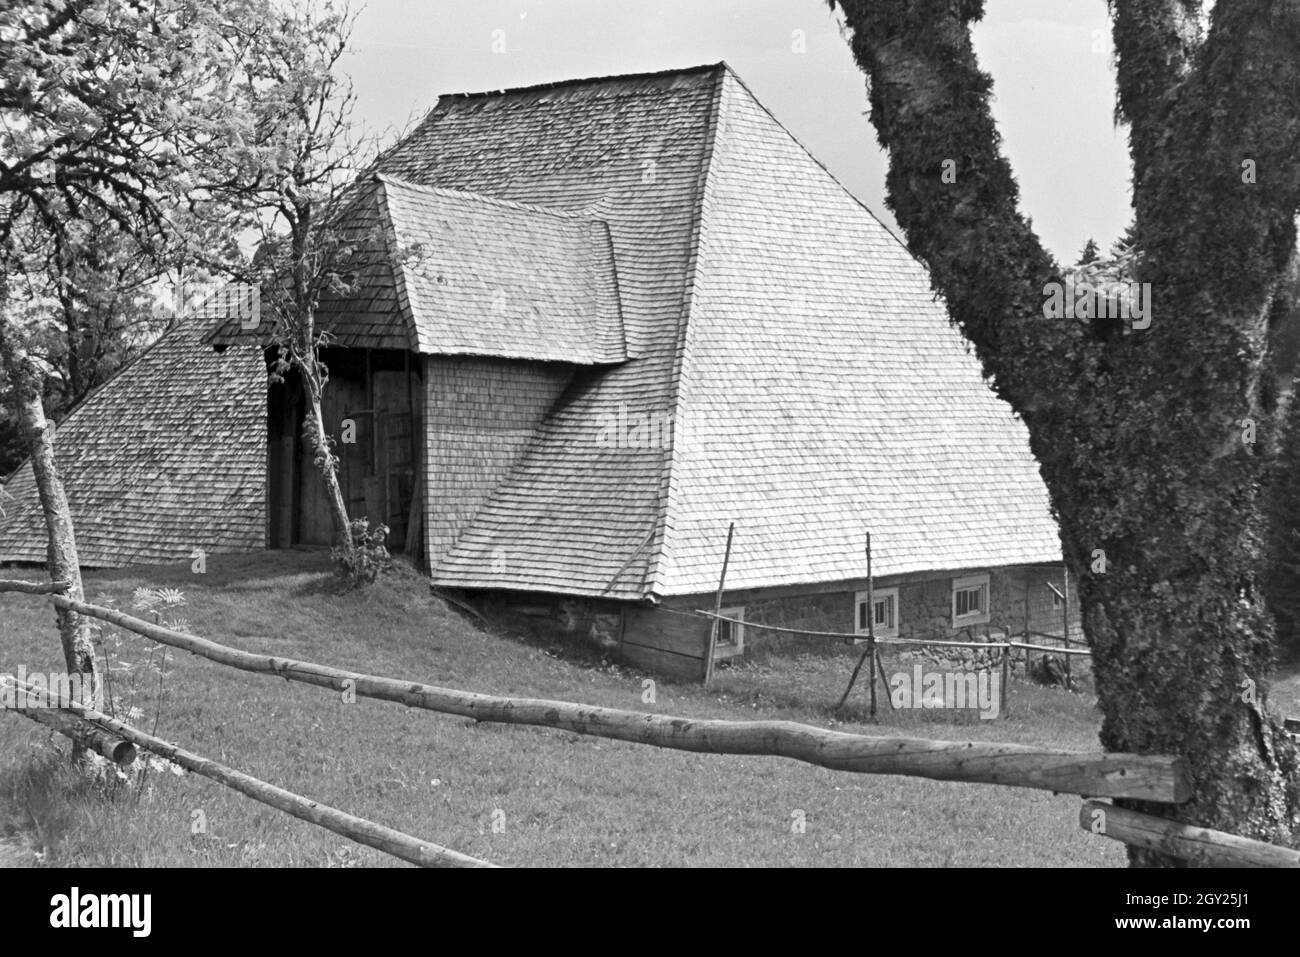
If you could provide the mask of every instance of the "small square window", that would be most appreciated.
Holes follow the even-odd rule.
[[[855,596],[855,634],[866,635],[870,632],[868,626],[870,620],[871,627],[870,631],[876,638],[897,637],[899,633],[899,600],[897,587],[896,588],[874,589],[870,601],[866,591],[858,591]]]
[[[952,586],[952,623],[954,627],[971,624],[985,623],[990,620],[989,601],[989,575],[981,575],[954,580]]]
[[[744,646],[744,625],[745,609],[741,606],[720,609],[720,614],[725,618],[737,620],[731,621],[718,620],[714,656],[715,660],[728,658],[743,654]]]

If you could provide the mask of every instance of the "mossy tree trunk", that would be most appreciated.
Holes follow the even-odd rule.
[[[988,107],[993,81],[978,68],[970,28],[983,14],[982,0],[842,0],[854,54],[869,80],[872,124],[891,157],[886,188],[890,207],[997,391],[1024,420],[1060,525],[1066,560],[1077,579],[1085,632],[1093,650],[1104,746],[1111,750],[1185,755],[1195,780],[1195,797],[1183,806],[1125,804],[1152,813],[1294,847],[1300,830],[1300,796],[1295,749],[1265,707],[1273,654],[1272,626],[1262,602],[1261,483],[1268,465],[1274,410],[1262,383],[1268,359],[1270,304],[1295,243],[1295,219],[1300,202],[1300,4],[1245,0],[1218,4],[1205,29],[1196,0],[1115,0],[1112,5],[1120,116],[1128,125],[1134,176],[1136,282],[1149,284],[1150,326],[1123,328],[1081,320],[1044,318],[1045,294],[1063,275],[1018,208],[1018,190]],[[1176,865],[1164,855],[1129,849],[1134,865]]]

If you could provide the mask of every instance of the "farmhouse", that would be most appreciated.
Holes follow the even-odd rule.
[[[710,624],[692,610],[713,605],[730,523],[736,523],[724,605],[736,620],[832,631],[934,637],[999,630],[1060,630],[1050,582],[1061,583],[1059,537],[1023,426],[994,394],[908,250],[783,128],[724,63],[664,73],[583,80],[484,94],[448,96],[355,187],[347,218],[357,237],[348,293],[321,303],[320,320],[332,333],[325,415],[337,437],[350,513],[389,524],[391,546],[423,564],[437,588],[594,634],[641,668],[692,679],[702,674]],[[331,529],[301,430],[303,397],[293,381],[266,385],[267,332],[231,321],[183,324],[71,415],[58,431],[59,452],[86,565],[176,561],[194,554],[329,544]],[[0,562],[44,559],[40,512],[26,467],[12,479],[0,532]],[[744,653],[744,625],[722,626],[718,656]],[[865,533],[873,539],[874,603],[867,607]]]

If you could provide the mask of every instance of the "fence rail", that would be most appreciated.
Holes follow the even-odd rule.
[[[96,753],[122,767],[130,766],[136,756],[136,748],[132,743],[68,711],[48,708],[15,708],[14,711],[70,739],[75,743]]]
[[[302,796],[181,748],[102,713],[75,702],[66,702],[67,707],[53,707],[43,689],[10,679],[11,683],[25,691],[33,702],[43,702],[45,706],[23,710],[23,714],[70,737],[80,734],[131,749],[138,747],[160,756],[196,774],[216,781],[255,800],[357,842],[423,867],[495,867],[490,863],[417,838]]]
[[[990,650],[1015,648],[1071,655],[1091,655],[1091,650],[1030,644],[1007,640],[997,641],[957,641],[945,639],[873,638],[877,646],[943,646]],[[695,610],[695,615],[711,619],[742,625],[747,629],[757,629],[809,637],[864,641],[869,637],[863,634],[808,630],[769,625],[723,615],[704,610]]]
[[[313,663],[250,653],[138,619],[115,610],[57,595],[61,582],[38,588],[3,586],[32,584],[0,581],[0,590],[47,594],[54,605],[125,628],[151,640],[232,667],[480,721],[552,727],[589,735],[696,752],[783,756],[834,769],[1037,788],[1094,797],[1136,798],[1153,802],[1180,803],[1191,797],[1190,775],[1182,758],[1150,755],[1087,754],[996,743],[959,743],[907,738],[875,738],[782,721],[732,721],[678,717],[556,701],[484,695],[353,672]],[[49,709],[68,721],[36,719],[66,734],[79,722],[112,739],[153,752],[273,807],[414,863],[480,867],[492,865],[327,807],[187,751],[73,702],[72,710]],[[1085,801],[1079,820],[1085,830],[1179,858],[1227,866],[1300,866],[1300,851],[1144,814],[1096,801]],[[970,647],[1043,647],[1013,643],[975,643],[877,639],[877,643],[953,644]]]
[[[479,721],[551,727],[583,734],[687,751],[788,757],[831,769],[860,773],[899,774],[946,780],[1010,785],[1097,797],[1125,797],[1179,804],[1191,795],[1186,765],[1180,758],[1145,755],[1083,753],[1018,745],[980,742],[962,743],[898,737],[868,737],[790,722],[699,719],[592,706],[552,700],[491,696],[349,671],[315,663],[250,653],[135,618],[115,610],[56,596],[49,599],[58,606],[126,628],[152,640],[236,668],[438,712],[472,718]]]
[[[1179,823],[1097,801],[1086,801],[1080,811],[1080,825],[1084,830],[1118,840],[1126,844],[1144,848],[1199,864],[1221,867],[1300,867],[1300,851],[1207,828]]]
[[[38,595],[67,592],[72,585],[67,581],[36,582],[25,580],[10,580],[0,579],[0,592],[8,592]]]

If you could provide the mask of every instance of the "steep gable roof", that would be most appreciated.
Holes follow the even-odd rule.
[[[210,554],[249,551],[265,545],[266,413],[266,369],[260,350],[248,347],[231,348],[220,355],[201,341],[201,326],[193,322],[178,326],[76,408],[56,429],[56,462],[67,493],[82,564],[96,568],[185,560],[198,548]],[[0,561],[46,561],[46,531],[31,466],[28,462],[7,482],[0,497]]]
[[[491,94],[444,97],[415,132],[387,154],[356,191],[356,289],[321,304],[339,343],[583,362],[514,465],[432,571],[438,584],[636,599],[707,592],[715,586],[728,522],[738,523],[727,585],[738,589],[862,578],[862,532],[872,531],[877,575],[1060,560],[1058,534],[1022,425],[989,389],[918,262],[771,117],[723,64],[672,72],[571,82]],[[261,545],[264,525],[266,374],[260,352],[228,326],[217,334],[245,344],[219,357],[184,326],[89,400],[60,427],[59,451],[87,564],[157,561]],[[44,538],[28,471],[9,484],[19,503],[0,524],[0,558],[41,559]],[[529,304],[554,327],[554,342],[537,344]],[[526,237],[511,271],[507,242]]]
[[[872,532],[874,571],[879,575],[1060,560],[1059,536],[1024,426],[987,386],[978,363],[931,291],[926,269],[767,112],[734,74],[727,73],[705,195],[694,286],[680,378],[662,559],[648,590],[665,595],[700,593],[715,589],[730,520],[737,524],[727,583],[737,589],[864,578],[863,532]]]
[[[379,162],[379,172],[434,187],[466,191],[593,216],[607,223],[615,261],[628,362],[609,369],[581,369],[507,477],[484,504],[433,573],[443,584],[641,597],[660,528],[669,449],[646,450],[601,441],[601,417],[607,413],[667,413],[673,407],[675,373],[686,317],[699,204],[722,66],[711,66],[676,72],[585,81],[486,95],[444,97],[417,130]]]
[[[738,523],[727,584],[736,589],[861,578],[863,531],[872,531],[877,575],[1060,560],[1059,538],[1023,426],[984,383],[979,367],[930,290],[926,272],[907,250],[764,110],[728,68],[720,66],[683,74],[603,80],[443,102],[396,160],[404,176],[420,176],[531,202],[599,210],[612,229],[632,361],[611,372],[584,377],[546,421],[532,447],[433,572],[440,584],[632,597],[696,594],[715,588],[729,521]],[[688,141],[699,172],[692,183],[683,169],[675,194],[650,196],[634,177],[638,160],[658,176],[661,156],[681,156]],[[699,88],[689,139],[626,120],[653,114],[681,88]],[[672,262],[672,284],[652,283],[647,264]],[[652,428],[644,442],[632,433],[667,418],[672,429]],[[664,230],[661,217],[677,215],[675,231]],[[620,448],[605,440],[615,422]]]

